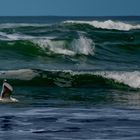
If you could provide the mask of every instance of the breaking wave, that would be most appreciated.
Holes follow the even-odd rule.
[[[136,88],[140,88],[140,73],[139,71],[127,72],[122,72],[124,71],[120,72],[118,71],[114,72],[116,71],[110,72],[111,71],[106,71],[104,72],[96,72],[95,74],[99,75],[105,78],[114,80],[115,82],[122,83],[129,86],[129,87]]]
[[[39,48],[47,54],[51,53],[51,52],[55,54],[59,54],[73,56],[78,54],[83,55],[92,55],[94,54],[95,44],[92,40],[82,35],[79,36],[79,39],[72,39],[72,41],[62,40],[55,40],[55,37],[38,37],[21,34],[9,34],[2,32],[0,32],[0,39],[1,41],[5,41],[5,45],[7,40],[8,41],[12,41],[12,44],[15,45],[16,43],[20,43],[17,49],[19,49],[22,45],[22,47],[26,45],[30,48],[30,45],[32,45],[32,47],[37,47]],[[5,49],[7,49],[6,46],[5,47]],[[9,44],[11,43],[7,42]],[[27,50],[28,52],[28,47]]]
[[[58,41],[45,39],[35,40],[32,42],[38,45],[45,51],[47,49],[48,49],[52,52],[56,54],[70,55],[71,56],[78,54],[87,55],[93,55],[94,53],[95,45],[93,41],[83,36],[82,37],[81,35],[79,39],[75,39],[71,42],[66,42],[68,41],[62,40]]]
[[[56,37],[39,37],[28,35],[21,34],[17,33],[12,34],[8,34],[4,32],[0,32],[0,40],[3,41],[12,41],[25,40],[31,40],[35,39],[33,40],[38,39],[53,39]]]
[[[1,22],[0,27],[0,29],[4,29],[13,28],[28,27],[45,27],[50,25],[48,24],[44,24],[30,23],[8,23],[2,24]]]
[[[88,24],[95,27],[96,28],[107,29],[111,29],[118,30],[127,31],[135,29],[140,29],[140,25],[139,24],[135,25],[130,24],[128,23],[117,21],[108,20],[104,21],[83,21],[69,20],[70,21],[66,21],[63,23],[67,23],[80,24]]]
[[[127,72],[119,71],[121,72],[115,71],[91,71],[93,72],[87,71],[82,71],[62,70],[46,70],[28,69],[20,69],[18,70],[12,70],[4,71],[0,71],[0,81],[1,81],[6,78],[6,79],[10,80],[11,83],[17,85],[21,84],[22,85],[36,85],[49,86],[68,87],[99,87],[97,86],[116,88],[124,88],[128,87],[136,89],[139,89],[140,87],[140,72],[138,71]]]

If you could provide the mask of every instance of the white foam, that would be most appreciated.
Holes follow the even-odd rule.
[[[45,24],[41,23],[43,24],[31,23],[7,23],[3,24],[4,23],[0,24],[0,29],[14,28],[25,27],[30,27],[28,26],[35,27],[42,27],[49,26],[49,24]]]
[[[27,35],[19,34],[17,33],[13,34],[9,34],[2,32],[0,32],[0,40],[6,40],[10,41],[23,40],[28,40],[36,38],[35,37]]]
[[[129,72],[118,72],[112,71],[114,72],[108,71],[104,72],[96,72],[93,74],[99,75],[103,77],[108,79],[112,79],[117,82],[122,83],[129,86],[133,88],[140,88],[140,73],[139,71]]]
[[[39,45],[45,52],[47,48],[48,49],[52,52],[56,54],[73,55],[75,55],[75,53],[71,50],[68,49],[64,46],[66,46],[66,42],[64,41],[54,41],[47,39],[40,39],[38,40],[33,40],[34,43]]]
[[[11,79],[26,80],[30,80],[40,75],[34,71],[30,69],[21,69],[19,70],[12,70],[4,71],[0,71],[0,79]]]
[[[79,39],[75,39],[69,44],[65,41],[64,40],[60,41],[58,41],[47,39],[43,39],[33,40],[33,43],[37,44],[45,51],[47,50],[45,49],[49,49],[52,52],[56,54],[62,54],[72,56],[78,54],[88,55],[92,55],[94,54],[95,44],[92,42],[93,41],[83,36],[80,36]]]
[[[76,54],[79,54],[90,55],[88,54],[93,55],[94,54],[95,44],[92,40],[85,37],[81,35],[79,39],[74,39],[74,40],[71,45],[73,50]]]
[[[55,39],[56,37],[51,36],[53,37],[39,37],[33,36],[22,34],[16,33],[12,34],[8,34],[4,32],[0,32],[0,40],[4,40],[7,41],[5,40],[10,41],[23,40],[28,40],[39,39],[43,39],[41,40],[46,39]]]
[[[97,72],[86,71],[76,72],[68,70],[64,70],[63,72],[68,72],[72,74],[70,75],[83,75],[87,74],[91,75],[95,75],[103,77],[107,79],[111,79],[115,81],[116,82],[124,84],[130,86],[128,87],[136,88],[140,88],[140,72],[138,71],[129,72],[123,71],[98,71],[100,72],[96,71]]]
[[[66,23],[74,23],[87,24],[91,25],[97,28],[108,29],[113,29],[117,30],[128,31],[134,29],[140,29],[140,25],[139,24],[135,25],[130,24],[128,23],[117,21],[108,20],[104,21],[78,21],[71,20],[63,22]]]

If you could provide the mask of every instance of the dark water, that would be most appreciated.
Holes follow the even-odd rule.
[[[0,103],[0,139],[8,139],[13,140],[17,139],[26,140],[43,140],[80,140],[84,139],[88,140],[99,139],[139,140],[140,136],[139,132],[140,128],[140,57],[140,17],[0,17],[0,80],[1,86],[5,77],[14,88],[14,92],[12,96],[18,99],[19,103]]]

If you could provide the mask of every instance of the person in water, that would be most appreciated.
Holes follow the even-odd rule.
[[[12,86],[8,83],[6,79],[3,81],[3,82],[1,94],[1,99],[10,99],[11,95],[13,91],[13,90]]]

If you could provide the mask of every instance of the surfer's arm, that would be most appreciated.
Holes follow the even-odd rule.
[[[2,97],[2,96],[4,89],[4,85],[3,83],[1,92],[0,96]]]

